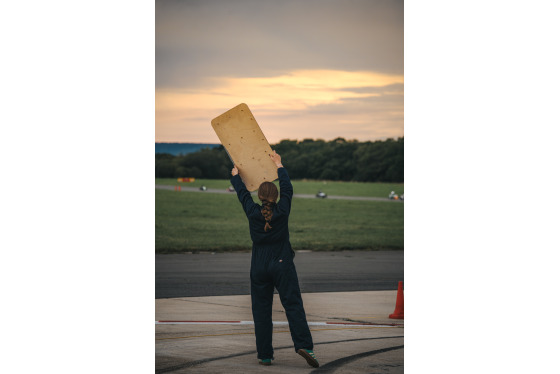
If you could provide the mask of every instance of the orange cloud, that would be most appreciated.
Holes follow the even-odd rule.
[[[333,104],[342,105],[345,99],[364,99],[383,95],[382,91],[370,89],[404,83],[403,75],[392,75],[363,71],[313,70],[299,70],[282,75],[270,77],[236,77],[214,78],[210,80],[203,86],[188,88],[181,90],[156,90],[155,98],[156,130],[156,141],[168,141],[176,129],[181,128],[181,141],[190,141],[182,137],[187,133],[185,127],[193,127],[193,135],[201,131],[194,126],[208,125],[211,119],[242,102],[246,102],[253,111],[257,111],[263,116],[278,116],[293,112],[305,116],[306,111],[316,106]],[[341,124],[360,126],[360,118],[368,118],[371,122],[371,116],[365,116],[354,113],[353,118],[341,119]],[[402,124],[402,112],[396,113],[398,121]],[[203,131],[213,131],[209,127]],[[298,138],[297,134],[288,137]],[[165,140],[160,136],[165,134]],[[402,102],[402,93],[399,98]]]

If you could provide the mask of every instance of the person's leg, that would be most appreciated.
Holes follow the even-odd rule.
[[[312,338],[307,321],[299,286],[298,279],[295,267],[291,258],[289,259],[284,258],[282,263],[278,263],[275,273],[275,285],[277,289],[289,323],[289,326],[296,353],[300,349],[313,350],[313,343]]]
[[[272,309],[274,286],[272,280],[268,280],[252,268],[251,271],[251,291],[252,309],[255,331],[258,359],[273,359],[272,334],[273,330],[272,317]]]

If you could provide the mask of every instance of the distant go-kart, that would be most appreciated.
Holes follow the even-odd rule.
[[[388,198],[391,200],[400,200],[404,201],[404,193],[401,195],[400,196],[393,191],[391,191]]]
[[[200,187],[201,192],[202,191],[206,191],[207,189],[207,187],[203,185]]]
[[[327,196],[327,194],[323,193],[325,192],[319,191],[316,195],[317,198],[326,198]]]
[[[233,186],[229,186],[227,190],[227,191],[231,192],[235,192],[235,190]]]

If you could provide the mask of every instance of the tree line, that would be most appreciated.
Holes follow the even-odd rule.
[[[292,179],[305,179],[374,182],[404,182],[404,137],[379,141],[360,142],[339,137],[330,141],[307,139],[301,141],[293,140],[284,140],[270,146],[282,156],[282,162],[288,171]],[[168,178],[189,177],[209,179],[229,179],[232,165],[224,147],[220,145],[216,148],[207,148],[186,155],[156,154],[155,165],[156,178]]]

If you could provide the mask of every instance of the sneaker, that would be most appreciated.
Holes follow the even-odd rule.
[[[306,359],[307,363],[311,366],[316,368],[319,367],[319,363],[316,358],[314,352],[311,350],[304,349],[300,349],[296,352]]]
[[[260,359],[258,360],[259,364],[267,366],[269,366],[273,363],[271,363],[272,359]]]

